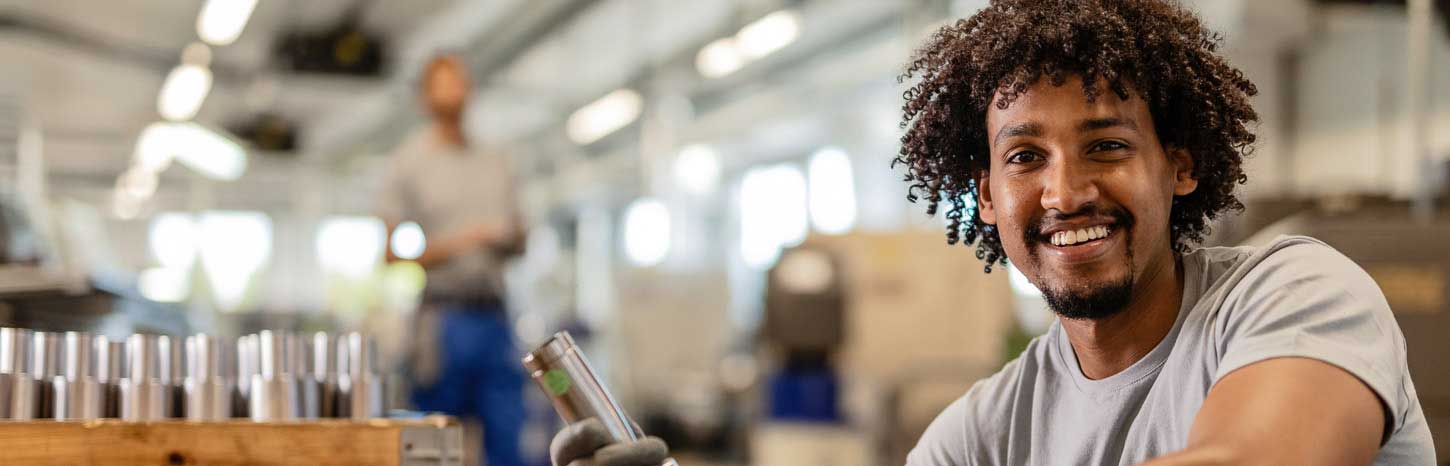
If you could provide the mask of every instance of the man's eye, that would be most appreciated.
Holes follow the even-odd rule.
[[[1093,151],[1107,151],[1118,150],[1127,148],[1126,144],[1116,141],[1103,141],[1093,145]]]
[[[1027,151],[1023,151],[1012,154],[1008,157],[1007,162],[1014,164],[1023,164],[1036,162],[1041,160],[1041,156],[1035,152]]]

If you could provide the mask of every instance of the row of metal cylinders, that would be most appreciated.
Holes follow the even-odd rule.
[[[138,421],[169,419],[210,420],[245,418],[260,421],[336,418],[367,419],[383,415],[383,379],[376,369],[376,345],[372,339],[359,333],[336,335],[323,332],[307,335],[266,330],[234,339],[198,334],[183,338],[163,335],[133,334],[121,342],[83,332],[45,332],[16,328],[0,328],[0,419],[27,420],[52,419],[58,420],[116,418]]]

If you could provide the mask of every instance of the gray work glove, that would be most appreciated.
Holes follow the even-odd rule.
[[[564,427],[553,439],[549,450],[553,466],[659,466],[668,456],[668,446],[657,437],[646,437],[634,442],[611,443],[612,439],[602,423],[593,417]]]

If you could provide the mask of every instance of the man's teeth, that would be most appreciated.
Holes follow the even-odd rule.
[[[1109,227],[1105,226],[1096,226],[1076,230],[1055,232],[1051,237],[1051,243],[1057,246],[1067,246],[1098,239],[1102,238],[1108,235],[1110,231]]]

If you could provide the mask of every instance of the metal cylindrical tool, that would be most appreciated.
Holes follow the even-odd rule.
[[[159,363],[158,379],[167,386],[166,395],[166,418],[185,418],[185,404],[184,373],[185,361],[184,338],[164,336],[158,336]]]
[[[250,388],[253,377],[258,373],[259,359],[259,352],[257,346],[257,334],[241,336],[237,339],[235,361],[236,381],[234,391],[233,416],[239,418],[250,418]]]
[[[318,382],[318,392],[319,416],[325,418],[333,418],[340,417],[341,388],[339,384],[338,361],[338,340],[333,336],[325,332],[316,332],[312,337],[311,343],[312,351],[311,377]]]
[[[224,372],[224,363],[226,359],[225,342],[219,338],[203,334],[198,334],[186,338],[187,365],[188,369],[183,383],[185,394],[184,398],[186,419],[198,421],[228,419],[232,417],[233,402],[232,397],[233,389],[231,380]]]
[[[62,351],[62,335],[58,333],[46,332],[36,332],[32,333],[31,368],[32,373],[35,378],[34,397],[34,419],[51,419],[55,416],[57,390],[55,380],[60,374]]]
[[[30,355],[32,347],[31,341],[33,334],[30,330],[15,328],[2,328],[0,332],[0,390],[5,401],[3,408],[6,419],[26,420],[34,418],[36,409],[35,400],[36,381],[31,371],[32,362]]]
[[[566,422],[572,423],[593,417],[599,419],[615,442],[636,441],[645,435],[639,430],[596,375],[591,366],[568,332],[559,332],[533,351],[523,357],[522,362],[532,378],[552,402],[557,412]],[[678,465],[673,458],[667,458],[661,465]]]
[[[121,391],[121,417],[126,420],[137,421],[159,420],[167,417],[170,387],[160,379],[159,369],[160,365],[159,336],[136,334],[127,339],[128,365],[127,376],[120,385]]]
[[[111,341],[103,336],[95,337],[97,379],[103,384],[103,418],[121,418],[121,382],[126,376],[125,372],[126,358],[126,341]]]
[[[346,376],[340,375],[339,380],[344,408],[340,409],[340,415],[356,419],[368,419],[382,416],[384,408],[384,389],[382,381],[375,368],[376,347],[373,340],[359,333],[354,332],[343,336],[339,348],[339,369]]]
[[[65,362],[61,377],[56,378],[55,387],[55,409],[54,416],[56,420],[77,419],[96,419],[104,417],[106,387],[98,378],[95,363],[94,344],[97,340],[90,334],[82,332],[67,332],[64,336]],[[106,344],[103,338],[100,343]]]
[[[294,377],[287,373],[287,337],[278,332],[265,330],[256,335],[260,363],[258,373],[252,376],[250,383],[249,415],[255,421],[291,420],[299,417],[301,409],[299,387]]]

